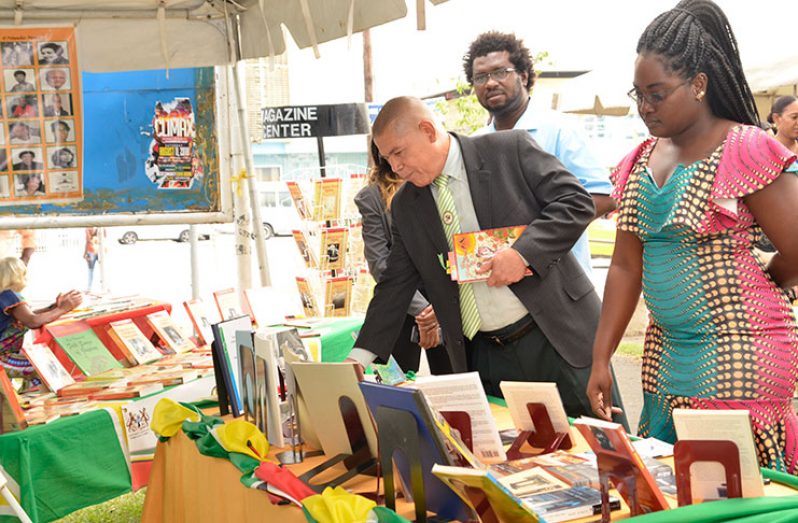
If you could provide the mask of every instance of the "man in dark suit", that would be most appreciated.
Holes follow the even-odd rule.
[[[592,200],[576,178],[554,157],[541,150],[525,131],[499,132],[472,138],[447,133],[421,100],[402,96],[386,103],[374,123],[372,134],[380,154],[405,183],[392,202],[392,229],[393,243],[386,267],[367,312],[365,322],[348,360],[364,365],[388,357],[413,294],[421,282],[443,330],[446,347],[454,372],[478,371],[487,394],[501,396],[500,381],[545,381],[557,383],[567,413],[572,416],[592,414],[585,391],[592,361],[592,346],[601,306],[591,282],[569,250],[595,214]],[[490,274],[488,281],[458,286],[446,272],[442,262],[451,248],[447,234],[455,224],[463,232],[526,224],[527,228],[510,249],[498,253],[479,270]],[[613,405],[621,405],[620,396],[615,389]]]

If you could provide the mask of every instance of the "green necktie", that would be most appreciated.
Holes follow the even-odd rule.
[[[437,205],[450,250],[452,246],[453,235],[460,232],[460,225],[453,197],[448,187],[449,175],[441,174],[433,182],[438,189]],[[479,329],[481,323],[474,293],[471,283],[464,283],[459,285],[459,301],[464,334],[468,339],[472,339]]]

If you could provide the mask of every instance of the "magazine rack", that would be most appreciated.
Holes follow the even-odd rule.
[[[301,475],[300,479],[316,492],[320,493],[327,487],[335,487],[344,483],[358,474],[376,473],[377,461],[372,457],[363,426],[363,420],[361,420],[354,402],[347,396],[341,396],[338,403],[349,441],[352,454],[339,454]],[[310,484],[311,479],[342,462],[348,471],[325,483],[319,484]]]
[[[507,452],[507,460],[515,460],[530,456],[550,453],[560,449],[570,449],[573,445],[568,433],[555,431],[545,403],[527,403],[527,409],[535,427],[536,431],[521,431]],[[520,450],[527,443],[532,447],[544,449],[535,453],[524,452]]]
[[[734,442],[726,440],[679,440],[674,445],[674,458],[677,492],[677,498],[679,507],[693,504],[690,471],[691,465],[696,462],[718,462],[724,467],[726,478],[726,498],[742,498],[742,483],[740,458],[738,446]]]
[[[629,506],[630,517],[645,514],[637,500],[637,492],[638,470],[631,460],[618,456],[600,453],[597,458],[601,498],[601,523],[610,523],[612,509],[610,503],[610,482],[614,485],[619,492],[624,491],[629,495],[625,498]]]

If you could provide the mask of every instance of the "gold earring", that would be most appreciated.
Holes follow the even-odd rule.
[[[702,103],[705,93],[703,90],[696,95],[696,100]]]

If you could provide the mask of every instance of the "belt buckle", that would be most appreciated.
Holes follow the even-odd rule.
[[[502,346],[504,346],[504,343],[501,337],[497,336],[490,336],[489,339],[497,345]]]

